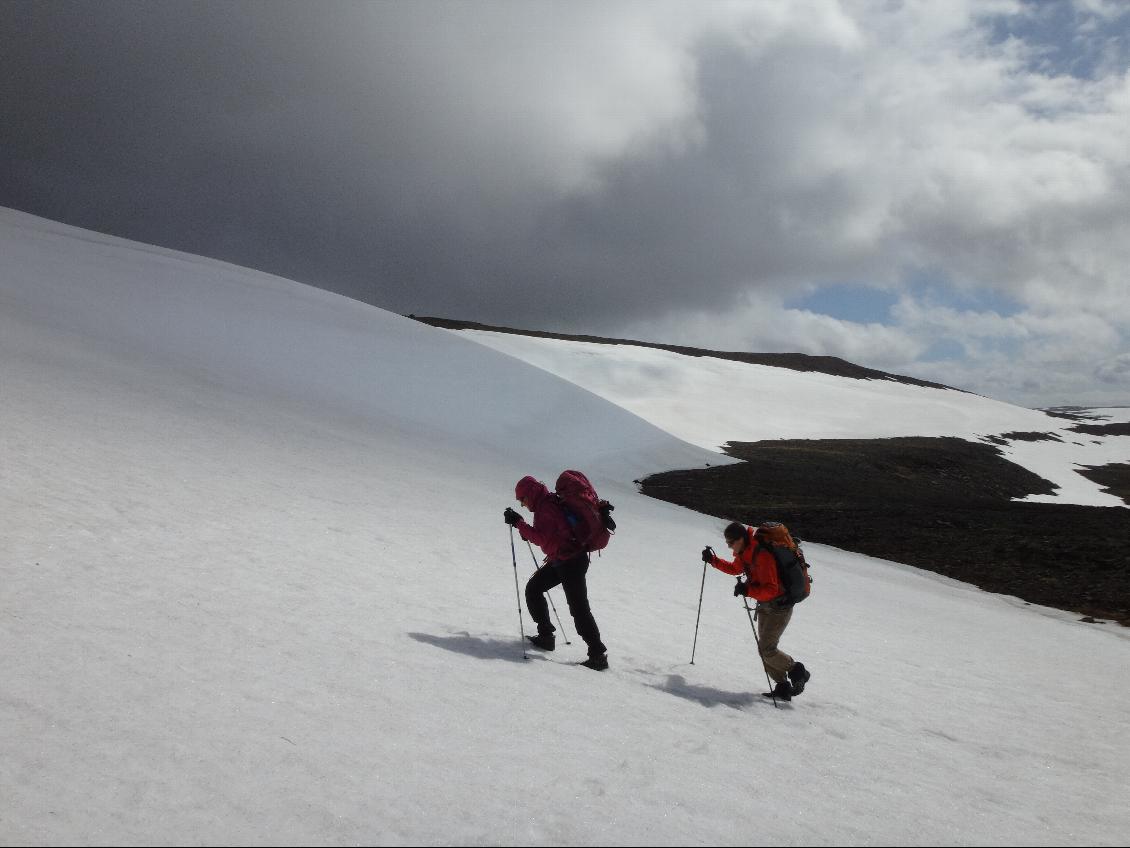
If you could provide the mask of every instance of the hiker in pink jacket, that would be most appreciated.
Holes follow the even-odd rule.
[[[545,562],[528,581],[525,591],[528,611],[539,629],[537,635],[526,637],[537,647],[550,652],[555,648],[555,630],[550,618],[545,592],[558,585],[562,586],[578,633],[588,646],[588,660],[581,664],[596,670],[608,668],[607,652],[589,605],[586,577],[590,562],[589,555],[574,539],[573,531],[557,498],[544,484],[529,475],[517,482],[514,495],[521,505],[533,514],[533,525],[510,507],[503,512],[506,523],[516,528],[523,539],[539,546],[545,554]]]

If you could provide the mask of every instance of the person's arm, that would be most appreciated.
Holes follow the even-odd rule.
[[[539,546],[546,555],[551,558],[556,558],[560,539],[563,531],[561,526],[565,521],[564,516],[557,510],[541,508],[534,512],[534,521],[532,525],[524,520],[517,525],[520,534],[524,540],[529,541]]]
[[[742,565],[735,560],[733,562],[723,559],[715,554],[709,564],[726,574],[735,575],[739,575],[743,573],[744,569]]]
[[[516,526],[520,535],[523,540],[532,542],[541,547],[544,540],[544,533],[539,532],[537,528],[529,523],[523,518]]]

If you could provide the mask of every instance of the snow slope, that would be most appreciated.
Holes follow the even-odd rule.
[[[1130,462],[1130,436],[1090,436],[1069,430],[1075,422],[965,392],[924,387],[892,381],[862,380],[684,354],[627,344],[609,345],[477,330],[452,331],[527,362],[584,387],[685,440],[713,450],[729,441],[754,441],[785,438],[823,439],[954,436],[972,441],[1015,432],[1053,433],[1054,439],[1035,442],[1014,439],[1002,448],[1005,457],[1059,486],[1054,495],[1031,496],[1025,500],[1127,507],[1126,503],[1076,472],[1077,467]],[[1097,423],[1124,421],[1126,410],[1096,410]]]
[[[688,664],[702,569],[697,550],[718,540],[720,522],[636,495],[630,479],[646,471],[716,460],[591,393],[461,338],[278,278],[0,211],[0,844],[1065,844],[1122,845],[1129,830],[1130,733],[1127,635],[909,568],[811,545],[817,587],[786,634],[785,645],[814,670],[805,696],[778,710],[755,695],[764,687],[746,617],[722,575],[707,575],[695,666]],[[584,655],[577,644],[523,661],[509,537],[500,516],[521,473],[549,478],[566,464],[589,469],[616,503],[622,530],[589,574],[592,600],[613,668],[599,675],[568,664]],[[516,564],[523,580],[533,566],[523,544]]]

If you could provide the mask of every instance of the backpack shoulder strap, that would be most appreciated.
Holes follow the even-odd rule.
[[[773,602],[778,602],[783,598],[787,597],[788,593],[781,575],[781,560],[777,550],[777,546],[770,543],[766,544],[759,541],[754,549],[753,560],[756,561],[756,557],[759,552],[763,550],[768,552],[773,558],[778,577],[778,581],[781,591],[779,595],[773,599]],[[749,580],[749,572],[746,568],[747,578]]]
[[[758,553],[765,548],[760,541],[756,541],[752,551],[751,562],[755,564]],[[750,567],[743,560],[742,565],[745,576],[748,582],[753,579],[750,571]]]

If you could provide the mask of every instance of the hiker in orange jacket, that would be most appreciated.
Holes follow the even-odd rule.
[[[734,556],[734,561],[719,558],[709,546],[701,553],[704,562],[727,574],[745,576],[745,582],[739,578],[734,590],[735,597],[751,597],[757,601],[755,614],[760,655],[766,671],[775,683],[772,695],[786,701],[803,692],[811,675],[804,665],[779,649],[779,641],[792,616],[793,606],[788,603],[778,575],[777,561],[771,552],[755,541],[755,528],[733,522],[724,529],[724,537]]]

